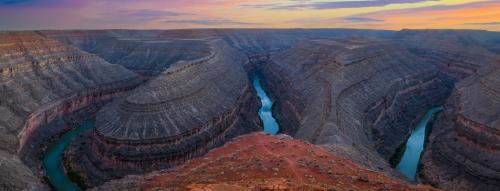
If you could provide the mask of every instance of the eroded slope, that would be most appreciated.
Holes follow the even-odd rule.
[[[203,157],[189,161],[184,165],[172,171],[150,173],[144,176],[133,176],[107,183],[95,190],[215,190],[219,191],[250,190],[366,190],[437,190],[430,187],[419,185],[411,185],[359,166],[322,148],[303,141],[297,140],[285,135],[273,136],[257,133],[238,137],[222,147],[213,150]]]
[[[422,61],[408,52],[403,48],[389,41],[372,40],[363,38],[349,38],[333,40],[322,39],[305,42],[287,51],[271,56],[271,61],[264,66],[263,73],[268,83],[269,90],[277,102],[275,112],[286,133],[289,133],[295,137],[310,141],[315,144],[322,145],[348,158],[372,168],[387,171],[392,171],[386,162],[392,155],[397,147],[405,141],[405,135],[409,135],[411,124],[431,106],[438,105],[445,100],[451,88],[451,82],[432,65]]]
[[[426,151],[423,157],[423,171],[421,175],[424,180],[432,184],[451,190],[496,190],[500,189],[500,78],[500,65],[497,63],[483,69],[478,74],[459,82],[450,98],[445,106],[445,111],[438,119],[433,128],[433,131],[430,137],[429,147]]]
[[[394,39],[399,43],[406,47],[413,53],[427,62],[431,63],[449,76],[454,78],[457,81],[476,73],[482,67],[497,62],[499,50],[494,41],[499,41],[500,37],[500,33],[496,32],[461,30],[402,30],[394,35]]]
[[[96,126],[94,131],[78,141],[67,155],[71,158],[71,167],[82,174],[87,184],[91,186],[97,185],[112,178],[116,178],[133,173],[142,173],[154,170],[172,167],[182,163],[188,159],[205,154],[209,150],[222,144],[228,139],[240,134],[246,133],[260,129],[259,120],[257,115],[258,105],[258,100],[242,66],[248,60],[221,40],[210,41],[211,52],[209,56],[196,60],[180,62],[174,65],[157,77],[133,91],[130,95],[123,99],[117,100],[101,109],[96,118]]]
[[[158,36],[164,31],[144,31],[122,30],[101,30],[97,31],[41,31],[46,35],[51,38],[57,39],[65,43],[79,48],[85,51],[95,54],[109,62],[114,64],[118,64],[136,72],[147,76],[159,74],[177,61],[198,59],[210,55],[209,47],[203,40],[192,40],[173,38],[169,38]]]
[[[83,108],[91,104],[107,100],[117,94],[132,88],[141,82],[135,74],[118,65],[112,65],[98,57],[68,46],[34,32],[1,32],[0,37],[0,117],[0,148],[12,155],[19,154],[24,163],[37,172],[40,167],[40,156],[46,146],[46,141],[66,128],[66,125],[47,125],[58,120],[64,115]],[[21,178],[26,176],[19,175],[12,178]],[[12,156],[13,161],[17,161],[16,157]],[[20,172],[28,172],[19,168]],[[22,186],[31,187],[27,184]],[[1,168],[7,170],[10,168]],[[5,182],[10,180],[1,180]]]

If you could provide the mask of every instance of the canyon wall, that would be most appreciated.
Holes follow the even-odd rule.
[[[158,36],[162,31],[145,31],[123,30],[101,30],[97,31],[42,31],[43,34],[51,38],[59,40],[69,45],[77,47],[87,52],[95,54],[107,61],[111,63],[121,65],[140,74],[148,76],[157,75],[168,68],[172,64],[178,61],[199,59],[206,56],[210,53],[208,45],[203,40],[169,38]]]
[[[118,93],[141,83],[135,74],[118,65],[110,64],[96,56],[65,45],[55,40],[49,39],[35,32],[1,32],[0,37],[0,98],[0,117],[0,149],[11,155],[19,155],[21,160],[37,173],[40,167],[41,154],[47,146],[45,140],[59,134],[63,129],[52,129],[47,124],[59,119],[64,115],[83,108],[91,104],[109,99]],[[12,178],[21,178],[24,176],[16,176]]]
[[[269,90],[277,102],[273,110],[276,116],[282,125],[283,131],[291,133],[294,137],[306,140],[312,143],[324,146],[334,152],[376,170],[384,171],[392,174],[392,168],[387,164],[387,160],[392,156],[399,145],[405,142],[412,124],[431,107],[443,103],[450,91],[453,83],[450,79],[443,75],[431,64],[423,61],[406,51],[406,49],[390,41],[361,38],[346,38],[344,39],[330,39],[312,40],[302,43],[288,50],[271,56],[269,62],[265,64],[262,71]]]
[[[481,69],[476,75],[469,77],[458,83],[444,107],[444,112],[438,116],[438,120],[434,123],[428,146],[422,158],[422,171],[420,175],[425,182],[450,190],[500,190],[500,82],[500,61]]]
[[[458,84],[438,120],[423,159],[423,180],[444,188],[455,189],[469,189],[477,187],[486,190],[498,190],[498,120],[498,68],[500,35],[495,32],[451,30],[416,30],[388,31],[341,29],[184,29],[180,30],[123,30],[0,32],[0,156],[6,167],[0,170],[2,175],[13,174],[13,176],[0,176],[0,188],[13,188],[26,189],[44,187],[38,178],[44,173],[40,168],[41,157],[48,144],[83,118],[95,118],[95,129],[78,138],[65,153],[65,167],[69,172],[80,174],[82,180],[92,187],[110,179],[177,166],[187,160],[202,155],[238,135],[261,129],[261,124],[257,114],[258,100],[246,74],[261,73],[263,86],[275,103],[272,109],[281,127],[281,132],[325,147],[330,151],[371,169],[397,176],[387,162],[410,133],[410,127],[431,107],[443,104],[457,81],[464,80]]]
[[[180,29],[176,30],[170,30],[164,31],[157,37],[173,39],[202,39],[219,38],[225,41],[234,48],[250,56],[258,54],[267,54],[285,50],[302,41],[315,38],[340,38],[352,36],[379,37],[389,37],[393,35],[395,31],[374,30],[352,29],[195,29]]]
[[[438,116],[433,126],[430,138],[422,158],[422,170],[419,174],[422,181],[450,190],[498,190],[500,185],[499,176],[499,152],[495,145],[499,141],[498,130],[500,125],[496,122],[500,119],[498,96],[499,86],[499,75],[498,71],[500,59],[498,45],[500,41],[500,36],[499,32],[457,30],[404,30],[395,34],[395,39],[406,47],[411,52],[437,67],[445,75],[453,79],[457,84],[453,91],[452,95],[446,102],[444,112]]]
[[[497,47],[490,44],[491,42],[500,41],[500,34],[494,32],[480,31],[456,30],[403,30],[394,34],[393,39],[407,48],[412,53],[434,65],[443,73],[453,78],[455,82],[460,80],[468,76],[476,73],[481,67],[497,61],[498,57]]]
[[[69,159],[67,163],[68,168],[78,172],[88,186],[95,186],[114,178],[122,177],[128,174],[137,174],[176,166],[191,158],[203,155],[211,149],[238,135],[262,129],[257,113],[259,106],[257,97],[242,66],[247,60],[245,56],[228,46],[223,40],[211,40],[210,45],[211,53],[206,57],[195,60],[178,62],[158,76],[139,87],[126,97],[113,101],[98,112],[94,130],[75,142],[66,154]]]

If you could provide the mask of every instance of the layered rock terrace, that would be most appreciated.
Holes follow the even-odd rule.
[[[48,38],[36,32],[0,32],[0,98],[0,113],[1,149],[15,155],[19,155],[21,160],[33,170],[37,172],[40,167],[40,157],[49,139],[65,130],[68,126],[49,126],[51,122],[59,120],[65,115],[84,108],[92,104],[108,100],[121,92],[132,89],[142,82],[135,74],[120,66],[111,64],[96,56],[66,45],[58,41]]]
[[[99,184],[110,178],[120,177],[130,173],[141,173],[175,166],[191,158],[202,155],[212,148],[219,146],[229,139],[238,135],[260,129],[260,122],[257,115],[258,105],[258,100],[243,68],[246,58],[219,39],[210,43],[212,48],[211,54],[204,58],[176,63],[157,77],[135,90],[125,98],[117,100],[107,105],[97,114],[95,130],[88,138],[75,146],[75,149],[81,148],[84,152],[75,154],[73,158],[77,163],[70,164],[73,169],[79,169],[88,180],[90,185]]]
[[[429,147],[426,151],[423,157],[423,170],[421,174],[422,178],[429,183],[451,190],[496,190],[500,189],[500,147],[500,77],[500,65],[497,63],[486,68],[482,68],[478,75],[472,76],[458,83],[452,95],[445,106],[445,111],[438,118],[430,138]]]
[[[271,60],[263,69],[270,92],[277,99],[276,112],[279,121],[289,121],[284,128],[294,136],[328,148],[334,152],[375,169],[392,173],[386,162],[393,154],[397,146],[405,141],[404,136],[409,134],[411,124],[430,107],[444,101],[451,90],[452,83],[446,77],[441,75],[433,65],[422,61],[396,44],[389,41],[372,40],[364,38],[352,38],[332,40],[324,39],[308,41],[281,53],[270,56]]]
[[[202,155],[238,135],[261,129],[257,114],[258,100],[247,76],[255,72],[262,73],[264,87],[275,101],[273,110],[282,128],[282,132],[324,147],[329,151],[372,169],[397,177],[386,162],[410,133],[410,128],[428,108],[443,104],[453,88],[453,93],[446,103],[444,112],[438,118],[423,159],[422,180],[447,189],[462,190],[477,188],[484,190],[497,190],[499,185],[498,168],[499,112],[498,67],[500,34],[483,31],[438,30],[404,30],[399,32],[345,29],[211,29],[187,30],[145,31],[122,30],[8,32],[0,32],[0,151],[0,155],[14,178],[0,176],[0,187],[27,189],[42,187],[38,177],[42,176],[39,160],[44,149],[56,137],[83,118],[96,117],[96,127],[77,139],[65,154],[65,170],[79,173],[89,186],[95,186],[114,178],[177,166],[192,158]],[[185,186],[211,188],[228,182],[213,181],[202,185],[179,184]],[[148,180],[146,188],[152,188],[159,185]],[[241,186],[242,182],[231,181],[231,185]],[[171,180],[171,174],[157,180]],[[141,79],[149,80],[145,85]]]

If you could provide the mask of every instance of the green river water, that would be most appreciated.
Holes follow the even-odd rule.
[[[60,139],[53,145],[49,149],[46,153],[43,160],[43,168],[45,169],[46,175],[51,185],[58,191],[75,191],[82,190],[68,178],[65,172],[62,167],[61,157],[65,149],[75,137],[84,132],[92,128],[93,128],[93,122],[89,120],[84,122],[76,128],[69,131],[62,135]]]

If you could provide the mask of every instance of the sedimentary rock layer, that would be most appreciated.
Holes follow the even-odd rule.
[[[256,133],[239,137],[226,145],[209,152],[206,156],[189,161],[183,166],[168,172],[155,172],[142,176],[132,176],[122,179],[112,181],[93,190],[212,190],[216,191],[253,190],[438,190],[427,186],[419,185],[410,185],[400,180],[397,180],[359,166],[322,148],[303,141],[297,140],[285,135],[273,136]]]
[[[495,62],[498,58],[499,48],[492,44],[500,39],[500,35],[494,32],[480,31],[454,30],[403,30],[394,34],[394,38],[399,43],[408,48],[408,50],[426,61],[436,66],[440,71],[453,78],[457,81],[477,72],[481,67]]]
[[[121,177],[131,173],[142,173],[157,169],[172,167],[181,163],[188,159],[204,154],[209,150],[224,143],[228,139],[240,134],[254,131],[260,128],[257,112],[259,106],[258,100],[243,68],[242,64],[247,61],[245,56],[236,51],[220,40],[210,41],[211,47],[211,54],[206,57],[191,61],[180,62],[174,65],[157,77],[133,91],[130,95],[123,99],[117,100],[103,108],[97,115],[95,130],[84,140],[76,144],[74,150],[69,154],[75,162],[71,164],[71,168],[82,172],[84,178],[90,186],[97,185],[111,178]]]
[[[378,37],[389,37],[394,33],[393,31],[375,30],[342,29],[195,29],[181,29],[179,30],[170,30],[164,31],[157,36],[159,37],[173,39],[202,39],[219,38],[224,40],[231,46],[249,55],[251,55],[276,52],[287,49],[302,41],[315,38],[327,38],[355,36]]]
[[[280,123],[287,123],[282,126],[285,132],[291,132],[294,137],[304,139],[316,144],[325,146],[335,152],[374,169],[392,171],[384,159],[389,159],[395,151],[396,147],[405,141],[405,135],[409,134],[412,123],[430,107],[444,101],[451,89],[452,83],[446,77],[441,75],[433,65],[422,61],[394,43],[387,41],[371,40],[360,38],[351,38],[333,40],[323,39],[304,42],[284,52],[271,56],[269,63],[265,64],[262,71],[272,96],[276,99],[277,103],[274,109]]]
[[[23,189],[39,187],[40,183],[29,169],[40,175],[39,160],[48,143],[78,119],[94,116],[104,103],[123,93],[133,89],[141,83],[140,77],[151,79],[148,83],[104,107],[97,115],[96,128],[77,140],[66,154],[66,170],[80,172],[89,185],[96,185],[110,179],[133,173],[140,173],[177,165],[190,158],[201,155],[236,135],[258,129],[257,107],[258,101],[241,66],[251,73],[260,70],[265,88],[276,102],[273,110],[282,128],[281,132],[327,147],[331,151],[374,169],[391,172],[386,162],[409,133],[409,128],[429,107],[442,104],[452,88],[453,83],[468,76],[479,75],[460,84],[438,123],[448,132],[433,133],[433,140],[424,165],[426,179],[443,187],[453,184],[458,189],[483,184],[484,189],[497,189],[498,155],[495,145],[498,141],[496,99],[498,73],[491,77],[481,69],[498,60],[500,34],[482,31],[426,30],[404,30],[400,32],[344,29],[207,29],[188,30],[148,31],[120,30],[76,31],[0,32],[0,131],[0,155],[6,162],[1,174],[12,174],[13,180],[0,175],[0,186]],[[435,178],[439,176],[448,178],[455,177],[461,183]]]
[[[62,116],[97,102],[108,99],[120,92],[132,88],[141,82],[135,74],[118,65],[112,65],[94,55],[86,53],[34,32],[1,32],[0,37],[0,117],[0,148],[12,154],[17,152],[22,160],[35,170],[39,168],[40,153],[42,152],[45,145],[33,144],[32,139],[45,139],[57,134],[62,130],[56,131],[45,125]],[[34,141],[39,143],[44,141]]]
[[[444,112],[439,116],[431,134],[428,148],[425,152],[422,159],[423,165],[423,169],[420,176],[427,182],[449,190],[500,190],[500,83],[500,64],[497,62],[492,65],[482,69],[478,74],[470,77],[458,83],[452,95],[445,106]]]
[[[118,64],[123,66],[138,73],[146,75],[157,75],[168,68],[172,64],[178,61],[185,60],[192,60],[208,56],[209,52],[209,48],[205,41],[197,40],[165,38],[157,35],[162,31],[143,31],[109,30],[101,30],[99,31],[42,31],[43,34],[51,38],[57,39],[65,43],[79,48],[90,53],[95,54],[109,62],[114,64]]]

